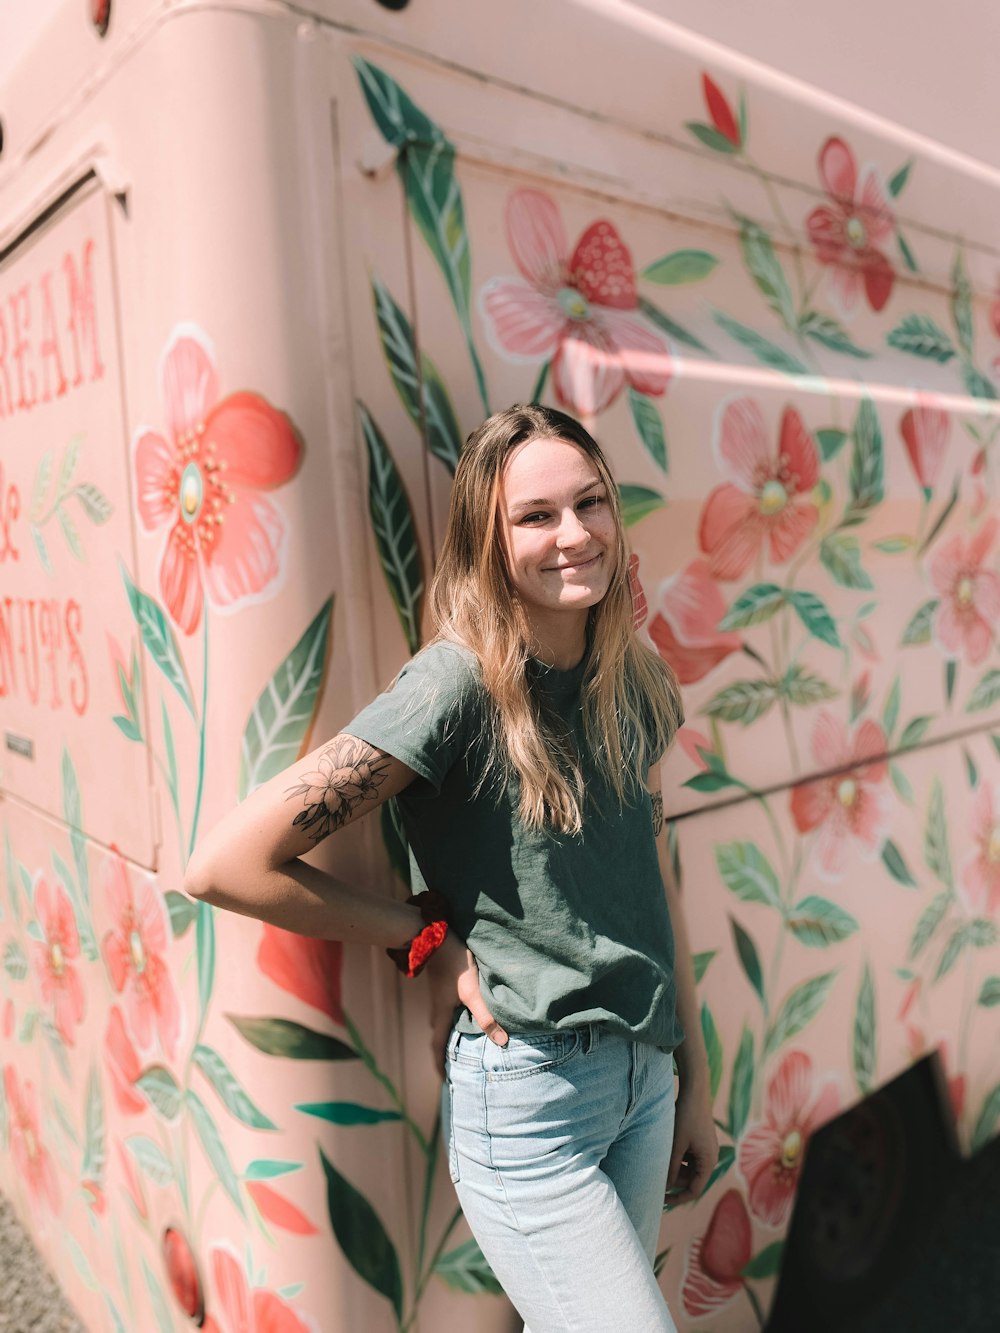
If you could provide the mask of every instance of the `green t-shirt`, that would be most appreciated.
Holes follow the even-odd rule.
[[[518,815],[519,783],[489,780],[477,794],[487,760],[489,703],[474,653],[450,642],[436,641],[415,656],[392,685],[342,729],[399,759],[419,775],[396,799],[409,844],[414,892],[431,886],[449,899],[452,926],[477,957],[484,1001],[507,1032],[550,1030],[597,1022],[625,1035],[672,1051],[684,1037],[676,1015],[673,934],[653,836],[651,802],[644,786],[637,786],[624,805],[589,758],[582,727],[581,687],[586,661],[566,672],[532,661],[532,686],[573,732],[581,758],[586,793],[581,834],[572,835],[528,828]],[[466,1032],[480,1031],[469,1013],[463,1010],[458,1025]]]

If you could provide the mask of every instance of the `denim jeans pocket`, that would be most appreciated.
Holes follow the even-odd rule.
[[[506,1047],[498,1047],[487,1040],[483,1054],[483,1068],[489,1082],[508,1082],[555,1070],[573,1058],[583,1048],[582,1032],[578,1029],[556,1032],[511,1034]]]

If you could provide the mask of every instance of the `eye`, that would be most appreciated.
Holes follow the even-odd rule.
[[[519,521],[520,524],[536,525],[538,523],[546,520],[549,516],[547,513],[540,511],[524,515]]]
[[[598,507],[603,501],[604,497],[600,495],[594,495],[585,498],[580,503],[578,508],[585,509],[592,509]]]

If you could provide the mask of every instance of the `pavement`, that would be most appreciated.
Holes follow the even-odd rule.
[[[13,1209],[0,1194],[0,1333],[86,1333],[85,1328],[64,1298],[61,1290],[18,1221]]]

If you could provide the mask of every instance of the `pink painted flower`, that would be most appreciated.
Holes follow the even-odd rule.
[[[155,1024],[163,1049],[172,1056],[176,1049],[180,1025],[180,1008],[165,956],[170,937],[164,905],[152,882],[142,878],[134,890],[124,860],[118,852],[106,862],[104,873],[105,901],[115,924],[103,940],[103,953],[114,990],[123,996],[125,1016],[141,1047],[146,1048],[151,1043]]]
[[[253,392],[240,391],[218,401],[218,378],[211,354],[195,332],[177,330],[166,350],[162,370],[168,437],[151,430],[141,430],[134,445],[139,516],[147,532],[171,524],[160,563],[160,590],[169,613],[184,633],[192,633],[199,625],[205,591],[216,608],[232,608],[259,596],[279,575],[284,526],[277,508],[259,492],[287,482],[299,467],[301,443],[289,419]]]
[[[807,496],[819,479],[819,457],[815,443],[794,407],[784,410],[777,450],[772,449],[760,407],[750,397],[730,401],[721,415],[714,447],[720,467],[732,480],[711,491],[701,516],[699,539],[701,549],[710,557],[712,575],[725,580],[739,579],[746,571],[766,541],[772,563],[786,562],[814,528],[820,514]]]
[[[82,1022],[85,1010],[85,996],[84,987],[75,963],[80,953],[79,937],[73,908],[63,886],[58,883],[53,885],[43,876],[38,881],[34,895],[35,912],[45,940],[32,942],[33,959],[43,1004],[53,1006],[55,1027],[63,1041],[71,1047],[74,1042],[74,1027]]]
[[[140,1059],[128,1035],[121,1010],[113,1005],[109,1012],[104,1040],[103,1053],[115,1100],[121,1111],[126,1114],[138,1114],[146,1111],[147,1103],[134,1086],[142,1071]]]
[[[60,1195],[53,1159],[42,1142],[38,1104],[33,1084],[26,1080],[22,1090],[14,1066],[5,1066],[3,1073],[4,1086],[9,1118],[9,1148],[16,1168],[24,1179],[34,1204],[44,1203],[53,1214],[59,1213]]]
[[[899,428],[915,476],[929,499],[938,479],[947,449],[950,432],[951,419],[949,413],[933,405],[934,399],[926,395],[920,395],[916,406],[907,410],[900,419]]]
[[[163,1260],[171,1290],[182,1312],[200,1328],[203,1324],[205,1308],[203,1290],[198,1264],[186,1235],[175,1227],[169,1227],[164,1230],[161,1244]]]
[[[970,909],[977,915],[991,914],[1000,909],[1000,789],[985,780],[977,792],[972,805],[972,839],[973,849],[963,869],[962,880],[966,900]]]
[[[862,290],[872,311],[881,311],[889,300],[895,279],[892,266],[880,247],[894,232],[896,225],[882,182],[874,167],[867,167],[859,180],[855,157],[849,146],[836,135],[825,142],[819,156],[819,174],[831,201],[814,209],[807,218],[806,227],[820,263],[832,266],[831,278],[834,290],[846,314],[857,309]]]
[[[711,574],[709,565],[703,561],[693,561],[663,585],[659,610],[649,625],[650,636],[660,654],[673,669],[682,685],[690,684],[701,679],[730,654],[742,648],[742,640],[736,632],[718,630],[718,625],[728,609],[722,594]]]
[[[929,564],[930,581],[941,598],[933,620],[934,632],[949,656],[962,658],[974,665],[980,664],[989,654],[1000,611],[1000,576],[984,567],[1000,526],[996,517],[989,517],[968,542],[960,535],[955,536],[938,550]]]
[[[677,739],[679,746],[699,771],[708,771],[709,765],[701,752],[712,752],[713,748],[710,738],[694,728],[689,726],[684,726],[677,732]]]
[[[738,1157],[739,1168],[748,1184],[750,1210],[768,1226],[779,1227],[787,1220],[797,1186],[804,1150],[811,1134],[838,1112],[839,1103],[835,1087],[828,1081],[815,1093],[812,1063],[808,1055],[800,1051],[790,1051],[785,1055],[768,1085],[763,1122],[748,1131],[740,1142]]]
[[[509,247],[524,279],[495,278],[482,289],[482,304],[489,331],[505,355],[532,362],[552,359],[552,376],[558,400],[572,412],[590,415],[604,410],[627,384],[646,395],[662,395],[673,372],[668,344],[638,316],[638,296],[632,256],[612,223],[602,220],[589,225],[571,254],[558,207],[548,195],[535,189],[517,189],[509,196],[504,217]]]
[[[695,1239],[688,1252],[682,1288],[682,1303],[686,1313],[693,1317],[701,1317],[721,1308],[739,1294],[745,1282],[742,1272],[752,1256],[752,1236],[750,1219],[740,1192],[731,1188],[717,1203],[705,1235]]]
[[[286,1302],[273,1292],[258,1288],[251,1289],[241,1262],[227,1249],[214,1247],[211,1256],[211,1270],[219,1306],[218,1318],[213,1314],[206,1317],[202,1333],[312,1333],[310,1325]]]
[[[738,122],[727,97],[707,73],[702,73],[703,93],[712,123],[712,127],[736,148],[742,147],[742,138]]]
[[[336,1024],[343,1025],[341,1000],[342,943],[337,941],[308,937],[265,923],[257,955],[257,963],[261,971],[277,985],[303,1002],[324,1013]]]
[[[828,879],[840,878],[846,870],[851,846],[858,844],[866,856],[876,855],[883,841],[892,808],[886,786],[888,741],[881,727],[871,719],[863,721],[851,740],[843,723],[825,708],[818,716],[812,738],[812,753],[819,770],[830,770],[829,775],[794,787],[791,794],[791,815],[800,834],[819,829],[816,848],[821,873]]]

